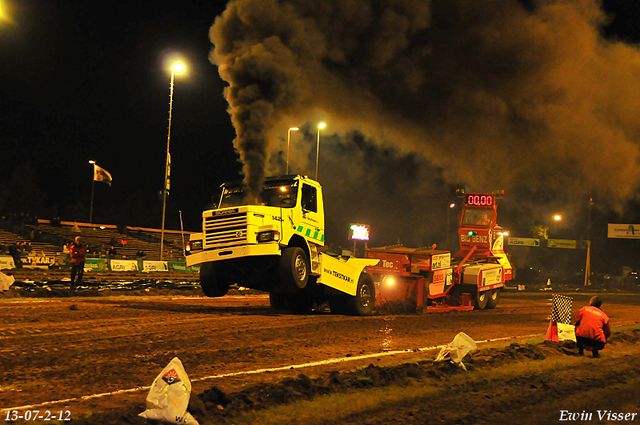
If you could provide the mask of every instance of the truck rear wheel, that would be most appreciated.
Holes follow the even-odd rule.
[[[486,308],[489,309],[495,309],[498,303],[501,290],[500,288],[491,290],[489,294],[488,293],[488,298]]]
[[[290,247],[283,250],[280,260],[279,267],[279,272],[280,280],[284,287],[292,289],[303,289],[306,287],[309,277],[309,271],[310,269],[309,260],[304,250],[298,247]]]
[[[223,272],[221,264],[211,262],[201,264],[199,275],[200,279],[200,284],[205,295],[209,297],[222,297],[228,292],[229,286],[233,283],[229,277]]]
[[[475,310],[482,310],[486,308],[487,306],[488,301],[490,297],[490,291],[476,291],[475,304]]]
[[[367,316],[373,313],[375,302],[375,285],[370,275],[363,273],[360,277],[358,283],[355,297],[349,297],[347,304],[348,313],[352,315],[363,316]]]

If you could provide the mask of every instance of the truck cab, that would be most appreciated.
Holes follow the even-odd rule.
[[[216,208],[203,211],[202,232],[192,236],[187,247],[187,266],[201,264],[201,283],[206,294],[212,296],[223,296],[228,288],[227,282],[257,289],[289,292],[305,287],[310,275],[320,273],[311,261],[317,254],[317,248],[324,246],[324,210],[321,184],[302,175],[286,175],[267,178],[258,194],[250,194],[241,181],[222,184]],[[282,256],[288,250],[296,253],[292,259],[295,275],[293,281],[283,282],[275,276],[278,272],[267,260]],[[272,273],[268,276],[251,270],[264,270],[265,266]],[[218,266],[223,262],[225,267]]]
[[[202,232],[191,235],[186,252],[187,266],[200,264],[200,283],[205,295],[212,297],[224,296],[232,284],[269,292],[273,308],[300,311],[308,311],[313,303],[320,304],[329,300],[333,312],[366,316],[372,313],[375,297],[375,289],[370,276],[363,272],[365,267],[377,263],[377,260],[349,258],[345,259],[322,252],[325,242],[325,225],[322,187],[318,182],[301,175],[287,175],[266,178],[259,194],[251,194],[241,182],[223,184],[215,208],[203,212]]]

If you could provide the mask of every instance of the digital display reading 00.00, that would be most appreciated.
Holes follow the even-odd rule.
[[[466,204],[473,206],[492,206],[494,202],[494,195],[478,195],[470,194],[467,195]]]

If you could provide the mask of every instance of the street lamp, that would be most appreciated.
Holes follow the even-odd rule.
[[[172,115],[172,108],[174,85],[174,74],[180,72],[186,68],[182,63],[175,63],[172,68],[170,86],[169,122],[168,125],[167,150],[166,156],[165,173],[163,196],[163,206],[162,223],[161,236],[160,259],[161,262],[163,259],[163,248],[165,224],[166,208],[167,187],[169,183],[168,179],[169,177],[170,155],[170,139]]]
[[[286,173],[284,174],[288,175],[289,163],[289,149],[290,145],[291,131],[297,131],[300,129],[297,127],[292,127],[288,129],[287,149],[287,154]]]
[[[95,165],[96,161],[92,160],[87,161],[94,166],[94,171],[92,179],[91,201],[90,204],[90,211],[89,224],[92,224],[92,220],[93,202],[94,197],[95,177]]]
[[[316,165],[316,175],[315,179],[317,182],[318,178],[318,162],[319,156],[320,136],[320,131],[321,129],[326,127],[326,123],[321,123],[318,125],[317,138],[317,146]]]
[[[559,214],[555,214],[553,217],[554,222],[555,220],[554,231],[556,238],[557,236],[557,223],[561,221],[562,220],[562,216]]]

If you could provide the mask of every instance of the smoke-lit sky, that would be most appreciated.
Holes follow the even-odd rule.
[[[640,9],[633,0],[588,1],[422,0],[367,1],[363,0],[239,0],[232,3],[199,1],[111,2],[0,0],[5,19],[0,20],[0,103],[2,114],[0,179],[5,187],[26,172],[30,172],[46,203],[67,219],[83,221],[91,194],[91,158],[114,175],[113,187],[97,185],[94,199],[97,217],[108,222],[128,220],[111,205],[122,205],[133,211],[149,209],[149,222],[135,224],[159,227],[157,194],[164,176],[170,75],[165,66],[172,55],[185,57],[189,73],[176,79],[171,139],[172,183],[167,228],[179,228],[178,211],[182,211],[187,229],[197,229],[199,213],[222,181],[238,176],[234,140],[251,183],[285,170],[287,129],[294,126],[289,170],[314,176],[318,121],[327,123],[321,134],[319,178],[327,192],[328,238],[344,244],[347,222],[370,222],[380,243],[402,242],[411,246],[443,241],[448,213],[453,226],[455,212],[447,211],[456,186],[472,191],[505,190],[503,223],[523,234],[558,210],[567,217],[562,237],[583,238],[590,195],[603,220],[638,221],[633,202],[639,181],[640,54],[638,50]],[[30,199],[4,201],[28,204]]]

